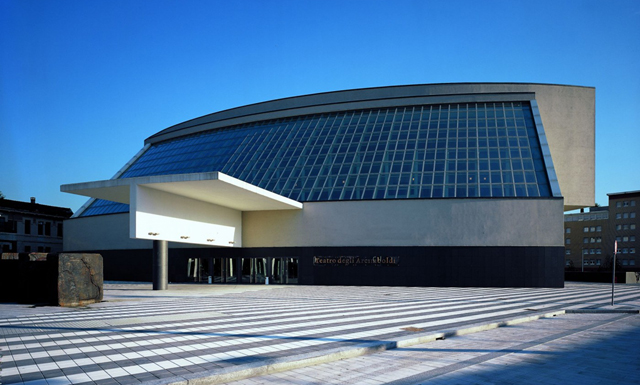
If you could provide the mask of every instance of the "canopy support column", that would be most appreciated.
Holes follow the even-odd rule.
[[[164,240],[153,240],[153,290],[168,290],[168,241]]]

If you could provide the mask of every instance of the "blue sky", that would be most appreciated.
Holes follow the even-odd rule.
[[[0,189],[8,199],[28,201],[34,195],[40,203],[78,209],[87,199],[58,191],[61,184],[109,179],[142,148],[144,139],[169,126],[216,111],[278,98],[343,89],[393,85],[450,82],[537,82],[596,87],[596,203],[607,205],[606,193],[640,189],[640,1],[335,1],[145,1],[126,0],[60,1],[0,0]]]

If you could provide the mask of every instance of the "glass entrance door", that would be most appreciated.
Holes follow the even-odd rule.
[[[189,281],[203,283],[237,283],[237,268],[235,262],[232,258],[221,258],[205,257],[203,258],[188,258],[188,272],[187,276]]]
[[[242,283],[265,284],[268,276],[270,284],[298,284],[298,258],[292,257],[244,258],[225,258],[203,257],[201,258],[189,258],[187,264],[187,277],[189,282],[206,283]]]
[[[267,258],[242,258],[242,283],[260,283],[264,284],[267,273]]]
[[[273,284],[293,284],[298,283],[298,258],[284,257],[273,257],[275,258],[270,258],[271,262],[271,274],[273,278]]]

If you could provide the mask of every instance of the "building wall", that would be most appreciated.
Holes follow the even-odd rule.
[[[632,193],[610,194],[609,207],[593,208],[588,213],[565,214],[564,230],[565,254],[565,266],[580,269],[584,263],[584,271],[597,269],[607,263],[614,253],[614,243],[618,240],[618,252],[619,266],[631,270],[640,270],[640,232],[637,215],[640,204],[640,192]]]
[[[603,265],[606,261],[606,257],[611,257],[613,249],[613,232],[609,225],[609,220],[605,218],[608,213],[607,210],[581,214],[573,214],[565,217],[565,227],[564,231],[565,243],[565,267],[580,269],[584,261],[585,270],[596,269]],[[570,217],[571,221],[567,221]]]
[[[189,198],[142,186],[136,186],[135,191],[136,197],[131,199],[129,228],[131,237],[139,239],[153,239],[159,234],[161,239],[173,242],[207,244],[218,246],[225,246],[234,245],[238,247],[242,247],[242,216],[241,211]]]
[[[64,230],[65,234],[63,247],[65,252],[92,250],[129,249],[152,249],[152,241],[131,239],[129,236],[129,213],[118,214],[95,216],[70,219],[65,221],[64,226]]]
[[[44,216],[36,212],[30,213],[19,213],[8,211],[4,211],[0,209],[0,217],[4,218],[0,222],[0,252],[12,252],[16,253],[31,252],[51,252],[53,253],[62,251],[63,245],[63,233],[59,231],[59,227],[63,222],[63,218],[55,218],[48,216]]]
[[[302,211],[260,211],[243,213],[243,246],[248,247],[346,246],[555,246],[562,246],[562,199],[431,199],[427,200],[404,200],[333,202],[307,202]]]
[[[640,233],[638,217],[640,205],[640,190],[632,193],[609,194],[609,211],[610,227],[614,232],[615,238],[618,242],[618,257],[620,264],[623,268],[634,269],[634,271],[640,271]]]
[[[243,247],[389,246],[510,246],[561,247],[563,243],[562,199],[441,199],[434,200],[345,201],[339,202],[306,202],[303,210],[265,211],[244,212],[242,228]],[[64,251],[131,249],[151,249],[152,241],[129,239],[129,219],[127,213],[70,219],[65,222]],[[171,247],[182,247],[177,243],[171,243]]]
[[[565,211],[595,205],[595,89],[586,87],[551,86],[531,85],[531,89],[535,92],[559,183],[562,194],[565,200]]]

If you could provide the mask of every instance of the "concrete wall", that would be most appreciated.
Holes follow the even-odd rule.
[[[535,92],[553,160],[561,191],[565,201],[565,210],[571,210],[588,206],[593,206],[595,202],[595,89],[583,87],[551,86],[531,85],[531,89]]]
[[[243,247],[378,246],[521,246],[552,247],[563,246],[563,216],[561,199],[438,199],[434,200],[409,200],[330,202],[306,203],[303,210],[264,211],[246,212],[242,214],[242,231]],[[72,219],[65,221],[64,251],[146,249],[151,249],[152,241],[131,239],[129,235],[129,222],[128,213]],[[171,242],[170,247],[194,247],[190,245]]]
[[[159,239],[173,242],[232,247],[242,247],[242,219],[240,211],[142,186],[132,186],[131,211],[129,228],[131,238],[144,239]]]
[[[64,237],[63,248],[65,252],[91,250],[130,249],[152,249],[152,241],[131,239],[129,236],[129,213],[118,214],[95,216],[70,219],[64,222]]]
[[[563,199],[435,199],[424,200],[355,201],[306,203],[302,211],[260,211],[243,213],[243,246],[248,247],[369,246],[563,246]]]

